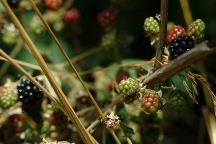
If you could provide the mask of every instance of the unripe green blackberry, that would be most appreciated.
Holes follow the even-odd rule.
[[[29,25],[30,30],[37,34],[41,34],[44,30],[45,32],[45,28],[43,24],[40,20],[38,16],[35,15],[30,22]]]
[[[108,50],[108,49],[113,48],[115,47],[116,43],[116,36],[115,32],[110,32],[106,34],[102,37],[101,45],[102,47]]]
[[[1,88],[0,86],[0,107],[4,108],[4,109],[8,108],[12,106],[16,103],[17,99],[17,95],[16,91],[8,87],[6,87],[2,86]]]
[[[8,45],[12,45],[16,43],[18,38],[19,33],[14,24],[12,23],[8,23],[4,24],[2,31],[1,29],[2,36],[1,38],[4,43]]]
[[[141,101],[141,106],[144,110],[145,111],[148,113],[153,113],[157,111],[161,108],[161,99],[159,95],[155,92],[156,93],[150,92],[146,92],[148,93],[145,93]]]
[[[152,34],[156,34],[159,33],[160,29],[159,22],[153,17],[149,17],[145,19],[144,24],[144,28],[145,32]]]
[[[193,23],[192,23],[189,25],[188,30],[188,35],[192,37],[194,40],[199,41],[203,39],[205,35],[205,27],[206,27],[204,22],[200,19],[195,20]]]
[[[176,109],[174,110],[180,111],[184,110],[187,106],[187,102],[184,96],[180,95],[175,95],[177,96],[174,96],[171,98],[169,103],[170,103],[171,108]]]
[[[136,93],[139,89],[139,81],[135,79],[131,78],[127,78],[129,79],[122,80],[119,84],[119,89],[121,93],[124,97],[130,96]]]

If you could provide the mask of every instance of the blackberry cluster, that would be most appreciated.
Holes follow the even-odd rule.
[[[181,55],[187,51],[191,50],[194,47],[195,43],[194,45],[194,40],[190,37],[186,35],[182,35],[180,36],[175,39],[171,41],[171,43],[169,47],[170,59],[173,59]]]
[[[21,0],[7,0],[8,5],[12,8],[17,8],[18,7]]]
[[[18,100],[22,102],[26,105],[30,104],[34,104],[36,102],[40,101],[43,95],[43,92],[28,79],[25,78],[21,79],[20,85],[19,83],[17,87],[18,93]],[[36,79],[37,81],[42,82],[40,81]]]

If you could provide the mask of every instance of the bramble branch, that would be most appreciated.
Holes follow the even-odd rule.
[[[175,59],[168,64],[163,66],[156,71],[151,74],[145,79],[143,80],[142,84],[143,86],[152,87],[162,82],[163,82],[181,70],[197,62],[198,61],[203,59],[210,54],[214,53],[216,52],[216,48],[209,48],[207,45],[207,41],[203,42],[198,45],[191,50],[180,56]]]

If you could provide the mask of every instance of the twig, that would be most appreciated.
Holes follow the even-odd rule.
[[[160,16],[161,14],[160,23],[161,21],[160,28],[160,42],[159,46],[156,51],[156,58],[159,62],[156,61],[155,63],[155,67],[154,65],[155,69],[157,69],[161,67],[160,61],[161,63],[162,61],[162,56],[163,54],[166,41],[167,28],[168,12],[168,0],[161,0],[161,9]]]
[[[143,82],[143,86],[152,87],[166,80],[170,77],[178,72],[183,69],[200,60],[204,58],[208,55],[216,52],[216,50],[212,48],[212,49],[207,46],[206,42],[202,42],[202,43],[193,48],[193,49],[178,57],[174,60],[169,63],[170,64],[165,65],[153,73],[148,76]]]

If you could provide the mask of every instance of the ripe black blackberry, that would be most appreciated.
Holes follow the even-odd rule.
[[[194,46],[194,40],[190,37],[186,35],[180,35],[180,36],[173,40],[172,40],[170,45],[169,46],[170,59],[173,59],[181,55],[187,51],[191,50]]]
[[[19,83],[17,87],[18,93],[18,100],[22,102],[23,102],[24,106],[25,105],[33,104],[41,100],[43,95],[43,92],[28,79],[25,78],[21,79],[20,85]],[[36,80],[40,82],[42,82],[37,79]]]
[[[8,5],[12,8],[17,8],[18,7],[21,0],[7,0]]]

